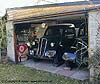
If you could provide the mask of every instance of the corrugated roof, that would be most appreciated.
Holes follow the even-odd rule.
[[[56,4],[41,6],[35,6],[27,7],[15,8],[7,9],[8,19],[9,20],[13,20],[22,19],[30,17],[34,17],[48,15],[56,13],[58,13],[66,11],[80,10],[84,9],[82,10],[93,7],[100,6],[100,3],[95,2],[94,4],[86,2],[88,3],[85,2],[83,3],[81,2],[79,2],[75,3],[77,2],[73,2],[71,3],[66,3]]]

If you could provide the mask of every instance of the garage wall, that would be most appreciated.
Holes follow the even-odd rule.
[[[99,46],[100,47],[100,35],[98,35],[98,38],[97,38],[97,29],[98,29],[100,22],[99,20],[100,20],[100,11],[98,10],[97,11],[91,11],[89,12],[89,18],[88,18],[89,24],[88,24],[88,30],[89,30],[89,53],[90,53],[90,59],[92,57],[93,54],[93,51],[96,49],[96,46]],[[90,78],[92,78],[94,76],[94,68],[92,68],[90,69]],[[99,34],[100,34],[100,33]]]
[[[99,19],[100,21],[100,15],[99,11],[93,11],[89,12],[89,24],[88,28],[89,26],[90,38],[90,47],[91,49],[95,49],[96,44],[96,40],[97,30],[99,26],[100,22]],[[99,39],[100,39],[100,38],[99,37]]]
[[[7,35],[7,55],[11,61],[15,62],[15,55],[14,42],[14,30],[13,32],[14,28],[13,23],[12,21],[8,21],[6,25]]]

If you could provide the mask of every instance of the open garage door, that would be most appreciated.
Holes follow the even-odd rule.
[[[16,46],[17,46],[22,43],[25,43],[23,44],[27,45],[28,49],[27,53],[28,59],[32,58],[45,59],[50,59],[54,61],[54,63],[60,64],[61,63],[65,60],[62,59],[63,54],[67,52],[73,53],[75,52],[79,52],[78,55],[80,55],[79,59],[77,60],[80,65],[84,64],[84,63],[88,58],[88,50],[87,52],[88,44],[88,34],[87,13],[85,12],[77,12],[79,13],[74,12],[73,13],[61,14],[59,16],[59,14],[55,16],[53,15],[46,16],[36,17],[38,19],[34,19],[26,21],[25,20],[21,22],[19,20],[15,22],[15,31],[17,39],[15,40]],[[76,48],[77,46],[76,50],[71,50],[71,47],[74,45]],[[84,60],[83,55],[83,53],[85,57],[86,56]],[[30,44],[29,45],[26,43],[30,42]],[[85,46],[85,49],[83,49],[84,47],[82,46]],[[69,38],[66,38],[67,36]],[[80,51],[77,50],[81,49],[80,50]],[[34,52],[33,54],[31,53]],[[64,37],[65,35],[66,37]]]

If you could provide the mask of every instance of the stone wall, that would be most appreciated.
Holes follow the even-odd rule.
[[[11,61],[15,62],[15,54],[14,41],[14,25],[12,21],[8,21],[6,25],[7,35],[7,55]]]
[[[90,42],[90,49],[94,49],[96,45],[96,40],[97,30],[99,25],[98,21],[99,23],[100,16],[98,15],[98,11],[92,11],[90,12],[89,13],[89,25],[88,23],[89,32],[90,36],[89,34]]]
[[[100,22],[98,28],[97,32],[96,43],[97,46],[100,47]],[[100,19],[100,18],[99,17],[99,19]]]
[[[100,32],[98,32],[98,29],[100,25],[100,10],[96,10],[94,11],[90,11],[89,14],[89,20],[88,18],[89,24],[88,23],[89,33],[89,51],[90,55],[89,53],[90,59],[92,59],[90,58],[94,55],[93,54],[98,46],[99,48],[100,46]],[[99,71],[97,70],[93,67],[91,67],[90,70],[90,78],[93,79],[94,78],[96,73],[99,73],[94,71]]]

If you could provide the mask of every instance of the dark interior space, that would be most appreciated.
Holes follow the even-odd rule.
[[[15,26],[16,40],[16,45],[17,47],[20,43],[24,43],[27,44],[27,41],[28,43],[30,38],[34,43],[33,47],[31,48],[28,47],[28,59],[45,59],[49,59],[54,61],[54,64],[58,64],[59,66],[62,62],[67,61],[62,57],[67,53],[65,52],[72,53],[78,52],[78,56],[79,54],[83,56],[84,54],[86,58],[87,56],[86,61],[88,58],[88,51],[86,50],[88,46],[88,29],[87,18],[84,16],[82,16],[78,17],[78,16],[74,18],[70,17],[65,19],[66,18],[61,19],[49,20],[45,20],[33,23],[34,22],[26,23],[22,23],[13,25]],[[74,26],[71,31],[71,26],[66,27],[61,25],[57,26],[52,26],[50,25],[55,25],[58,24],[74,24]],[[50,31],[52,31],[52,33],[51,35],[47,34]],[[41,27],[45,27],[43,26],[48,27],[45,30]],[[70,47],[74,46],[78,48],[75,49],[74,47],[73,49]],[[37,33],[37,29],[39,29],[40,27],[40,31]],[[37,36],[39,34],[40,36],[38,37],[40,38],[36,38],[36,34]],[[81,51],[77,51],[81,48],[83,49]],[[85,50],[83,47],[84,45],[86,48]],[[32,55],[32,50],[34,50],[34,52]],[[81,58],[81,60],[84,60],[84,58]],[[71,60],[71,63],[73,63],[73,60]],[[39,33],[43,33],[44,34],[40,34]],[[69,32],[69,33],[66,32],[70,31]],[[81,57],[80,55],[79,59]],[[30,52],[31,49],[31,54]],[[80,62],[79,60],[78,62]],[[55,46],[57,47],[54,47]],[[83,64],[84,66],[84,63]]]

